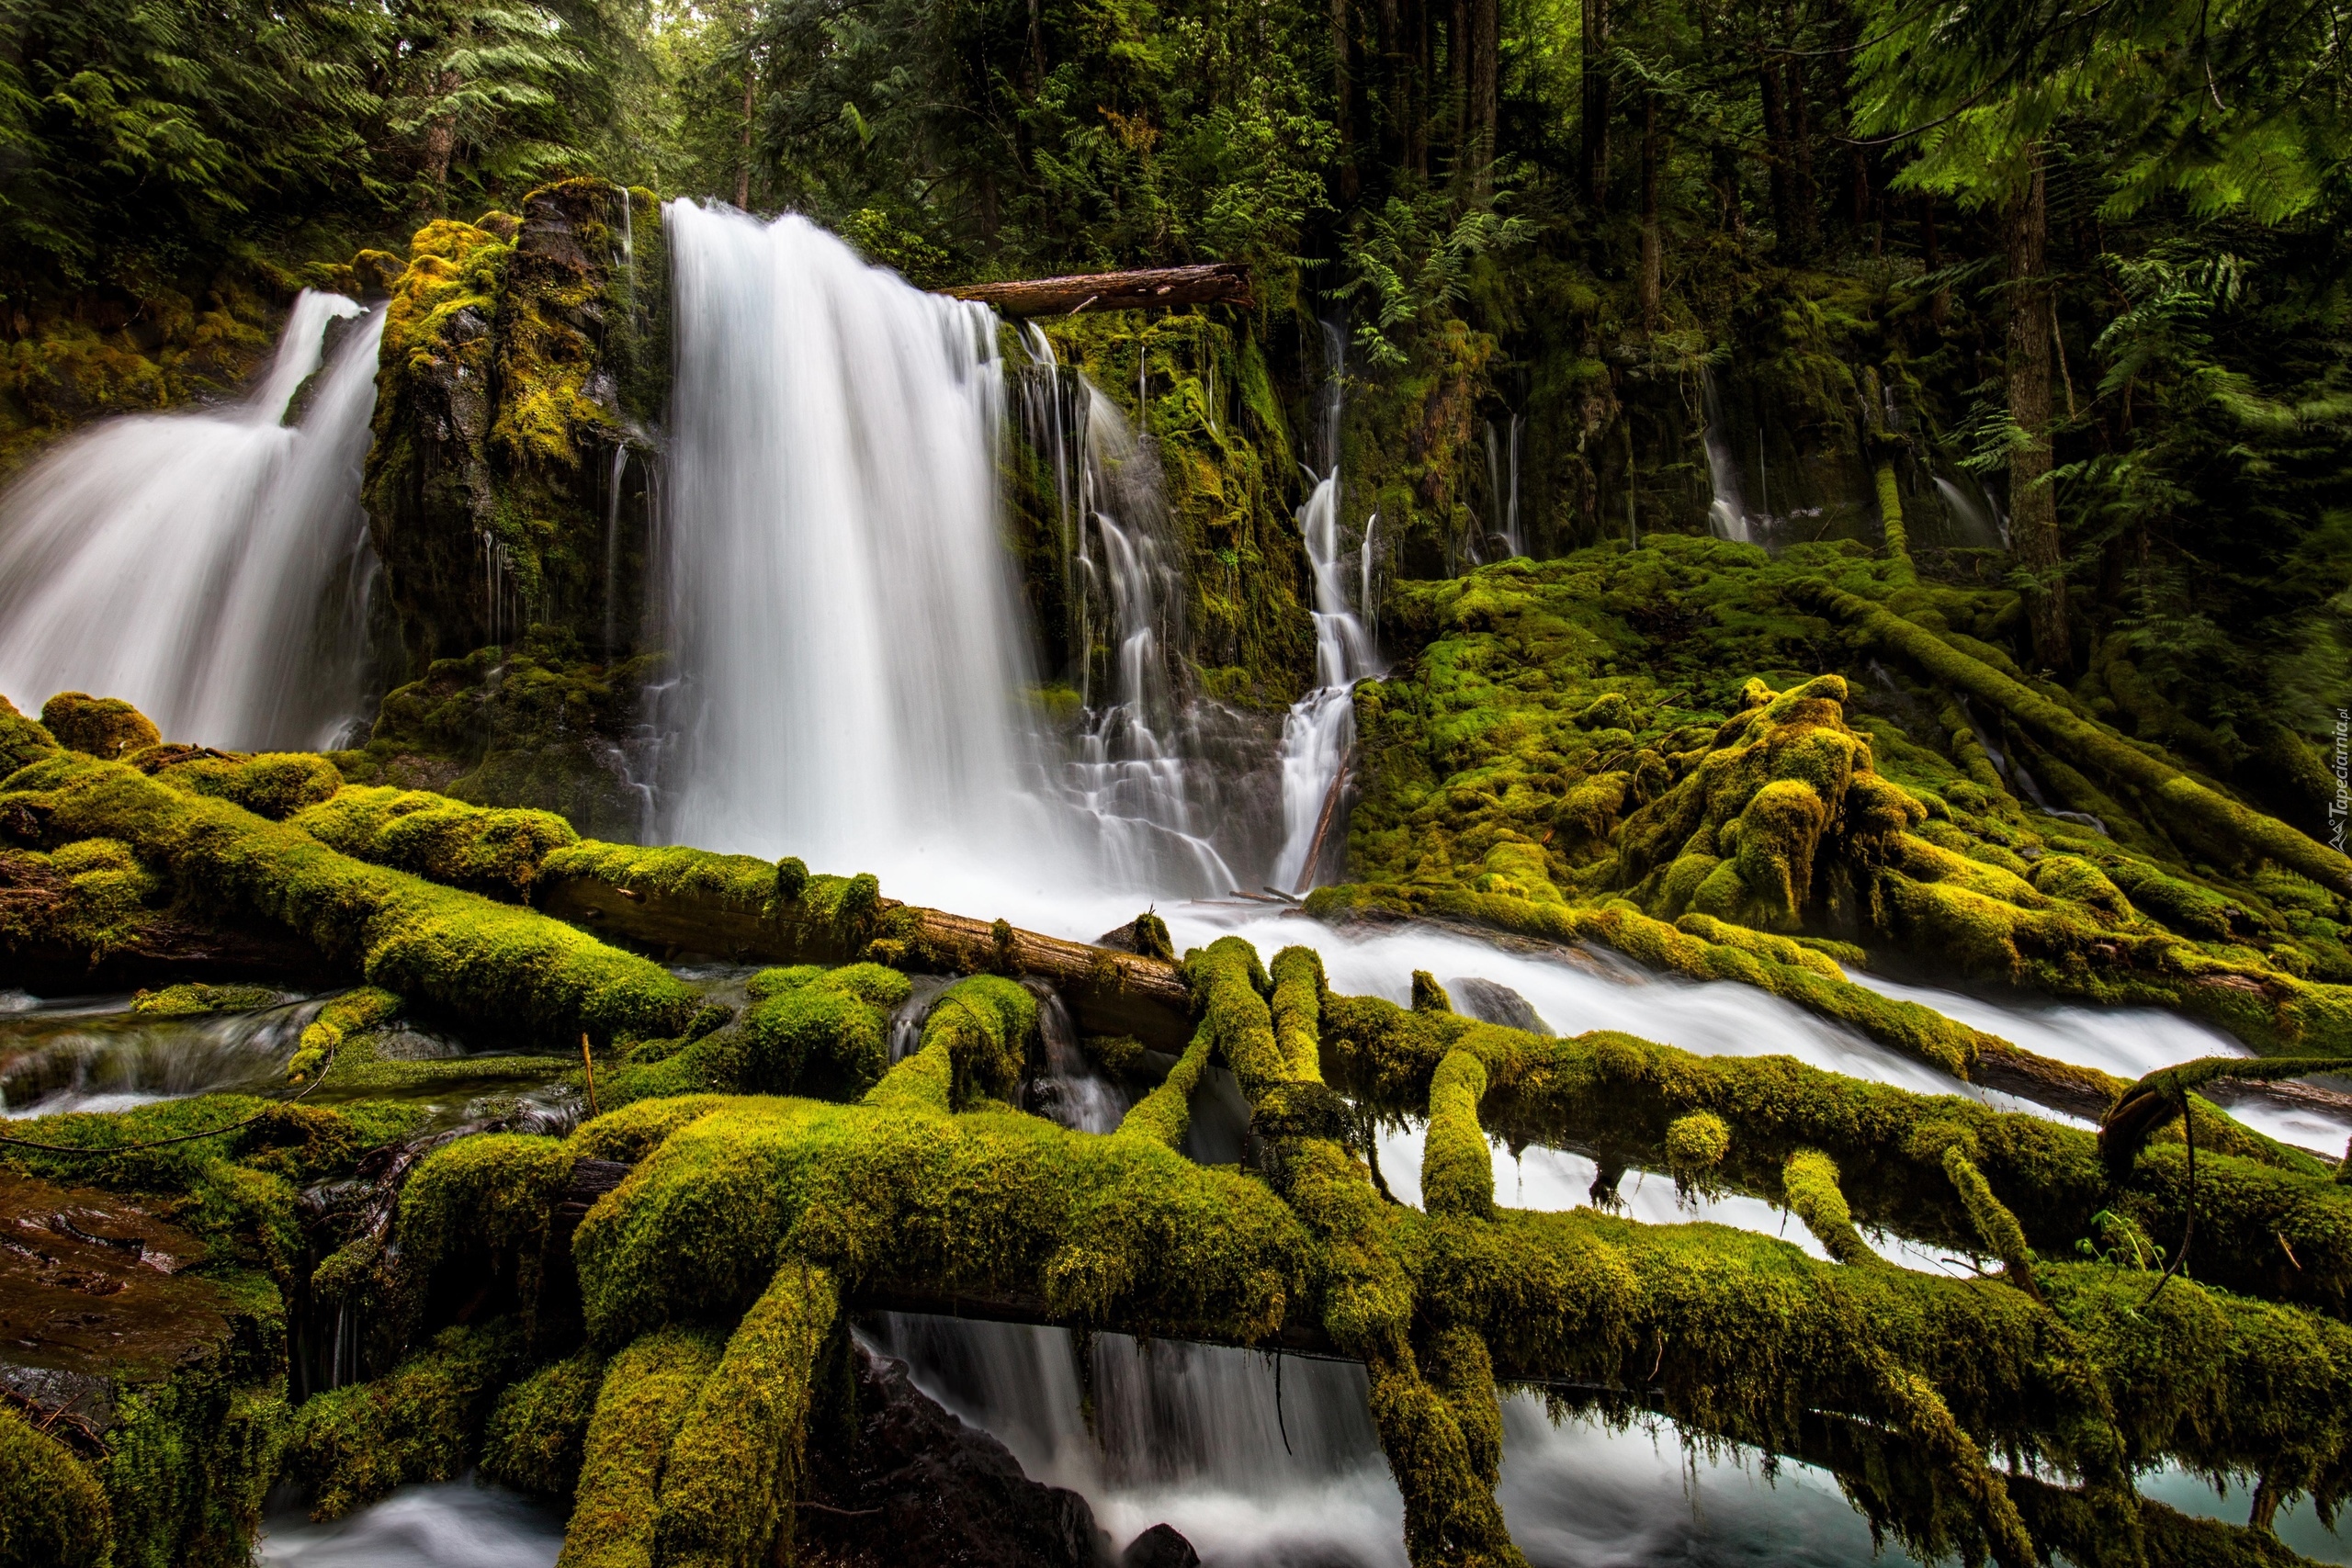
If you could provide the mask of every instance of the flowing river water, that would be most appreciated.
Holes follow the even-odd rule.
[[[1148,485],[1149,447],[1113,404],[1035,342],[1026,368],[1044,375],[1067,467],[1066,561],[1114,656],[1075,739],[1043,724],[1021,694],[1035,682],[996,490],[1013,377],[987,310],[916,291],[811,224],[673,202],[667,211],[678,347],[655,569],[678,672],[653,720],[670,738],[655,797],[661,833],[673,840],[878,874],[893,896],[1087,939],[1157,904],[1182,948],[1224,934],[1319,949],[1335,989],[1407,998],[1414,970],[1521,1009],[1558,1032],[1615,1028],[1704,1054],[1786,1054],[1821,1067],[1937,1093],[1951,1080],[1755,988],[1661,978],[1604,953],[1515,952],[1449,929],[1329,930],[1279,904],[1224,897],[1262,876],[1288,890],[1314,880],[1316,832],[1348,763],[1351,683],[1380,667],[1366,617],[1376,519],[1351,514],[1336,457],[1340,356],[1332,364],[1326,465],[1298,518],[1315,598],[1318,678],[1268,756],[1270,821],[1220,821],[1196,727],[1165,676],[1182,585]],[[356,502],[382,316],[331,296],[303,295],[260,389],[238,406],[108,422],[58,448],[0,501],[0,689],[23,702],[71,686],[130,697],[175,737],[240,746],[329,744],[364,705],[365,531]],[[1215,1563],[1401,1563],[1400,1506],[1365,1416],[1363,1373],[1351,1364],[1045,1330],[885,1314],[859,1330],[950,1410],[1000,1437],[1034,1477],[1079,1489],[1118,1540],[1165,1518]],[[1871,1561],[1871,1531],[1821,1472],[1683,1443],[1669,1423],[1618,1427],[1516,1393],[1506,1402],[1502,1506],[1530,1560],[1542,1564]],[[109,1003],[0,1002],[7,1111],[103,1108],[269,1079],[310,1005],[292,998],[255,1014],[147,1024]],[[465,1482],[410,1489],[334,1527],[275,1514],[263,1555],[276,1564],[467,1567],[551,1563],[561,1527],[545,1509]],[[2238,1046],[2173,1014],[2029,1006],[1858,976],[2042,1053],[2124,1075]],[[1607,1198],[1645,1221],[1708,1220],[1813,1242],[1770,1202],[1736,1195],[1684,1203],[1664,1176],[1630,1171]],[[1498,1200],[1534,1209],[1594,1202],[1592,1161],[1566,1150],[1497,1151]],[[1115,1095],[1064,1051],[1052,1107],[1074,1126],[1112,1125]],[[2263,1130],[2333,1155],[2352,1129],[2317,1116],[2247,1109]],[[1419,1132],[1389,1131],[1382,1166],[1399,1198],[1417,1198]],[[1967,1268],[1895,1236],[1875,1243],[1906,1268]],[[2165,1481],[2175,1505],[2243,1516],[2244,1503]],[[1197,1149],[1213,1156],[1215,1118],[1204,1104]],[[2303,1551],[2341,1553],[2303,1530]]]

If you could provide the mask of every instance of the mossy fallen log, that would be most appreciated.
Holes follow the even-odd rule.
[[[795,858],[777,863],[677,847],[644,849],[589,841],[555,851],[539,863],[534,901],[547,913],[649,948],[788,964],[842,962],[861,957],[908,969],[1034,976],[1055,985],[1082,1029],[1091,1033],[1132,1035],[1160,1049],[1179,1049],[1191,1033],[1188,991],[1174,964],[888,899],[873,878],[813,875]]]
[[[2100,728],[1893,612],[1825,581],[1798,578],[1790,589],[1797,599],[1849,624],[1871,641],[1910,660],[1937,680],[1997,707],[2030,728],[2074,765],[2130,784],[2192,830],[2299,873],[2342,896],[2352,896],[2352,860],[2278,820],[2228,798],[2148,751]]]
[[[331,961],[401,994],[415,1006],[522,1031],[534,1038],[569,1045],[584,1032],[600,1038],[671,1035],[681,1032],[700,1004],[692,990],[648,960],[610,947],[561,921],[349,858],[292,827],[260,818],[227,801],[182,794],[127,766],[60,755],[10,775],[0,812],[22,811],[49,843],[106,839],[126,845],[141,864],[164,871],[185,897],[294,933]]]

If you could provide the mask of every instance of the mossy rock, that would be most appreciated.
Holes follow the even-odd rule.
[[[159,744],[163,739],[153,722],[128,702],[69,691],[52,695],[42,708],[41,726],[63,749],[112,761]]]

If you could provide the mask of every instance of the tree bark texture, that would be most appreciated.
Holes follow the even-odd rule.
[[[1657,97],[1655,92],[1645,92],[1643,102],[1643,132],[1641,171],[1641,230],[1639,305],[1645,332],[1657,330],[1662,305],[1663,247],[1659,226],[1658,174],[1661,155]]]
[[[1582,0],[1581,74],[1581,144],[1587,204],[1596,215],[1606,210],[1609,159],[1608,123],[1611,112],[1611,86],[1603,62],[1609,33],[1608,0]]]
[[[2052,303],[2045,273],[2047,220],[2045,175],[2038,149],[2029,150],[2033,170],[2005,212],[2004,237],[2008,284],[2007,368],[2009,415],[2019,436],[2010,457],[2011,547],[2018,562],[2035,578],[2038,585],[2028,603],[2035,656],[2048,669],[2064,671],[2071,665],[2069,626],[2061,541],[2052,490],[2047,481],[2051,467]]]

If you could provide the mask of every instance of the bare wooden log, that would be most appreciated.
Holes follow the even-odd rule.
[[[1130,309],[1164,309],[1215,302],[1250,307],[1254,302],[1249,268],[1238,264],[1219,263],[965,286],[945,291],[954,297],[989,305],[1002,316],[1014,319]]]

